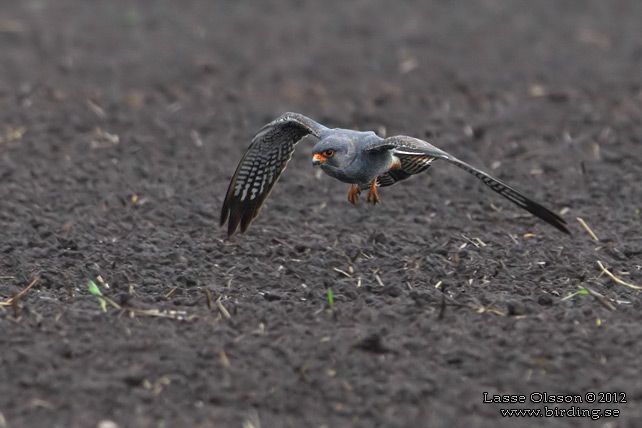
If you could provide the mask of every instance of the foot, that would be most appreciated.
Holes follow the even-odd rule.
[[[348,194],[348,201],[354,205],[358,205],[358,195],[360,194],[360,190],[358,185],[351,185],[351,187]]]
[[[367,199],[366,198],[367,203],[371,203],[372,205],[376,205],[376,204],[381,202],[376,190],[376,179],[372,181],[368,194]]]

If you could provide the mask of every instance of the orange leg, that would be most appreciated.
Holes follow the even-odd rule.
[[[348,195],[348,199],[351,204],[356,205],[358,204],[358,195],[360,194],[360,190],[358,185],[351,185]]]
[[[376,190],[376,179],[374,179],[371,184],[366,201],[371,204],[374,205],[381,202]]]

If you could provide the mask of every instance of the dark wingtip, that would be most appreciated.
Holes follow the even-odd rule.
[[[240,219],[236,212],[232,209],[227,211],[229,216],[228,221],[228,227],[227,236],[228,238],[232,237],[235,233],[238,227],[240,220]]]
[[[563,218],[539,204],[531,200],[527,200],[528,204],[525,208],[537,217],[538,217],[567,235],[571,235],[571,233],[567,227],[567,222]]]
[[[567,227],[567,222],[561,217],[538,203],[528,199],[526,199],[526,206],[521,206],[532,214],[564,233],[570,235],[572,235]]]
[[[241,231],[243,234],[246,233],[250,225],[256,216],[255,214],[256,212],[256,207],[254,206],[250,209],[249,209],[243,213],[242,217],[240,220]]]
[[[221,213],[220,220],[220,227],[226,226],[225,225],[228,219],[229,213],[229,211],[224,207]]]
[[[229,208],[230,203],[227,197],[224,202],[223,207],[221,211],[220,222],[220,227],[224,227],[227,222],[229,221],[227,234],[227,238],[230,238],[235,232],[237,226],[234,225],[234,221],[230,214],[230,206]]]
[[[238,226],[238,222],[232,221],[232,219],[230,219],[230,221],[228,225],[227,237],[230,238],[235,234]]]
[[[550,224],[562,232],[568,235],[572,235],[568,228],[567,227],[567,222],[560,218],[559,221],[554,222],[550,221],[549,220],[549,224]]]
[[[553,225],[556,227],[561,231],[570,236],[572,234],[567,227],[568,226],[565,220],[564,220],[560,218],[561,221],[557,224]]]

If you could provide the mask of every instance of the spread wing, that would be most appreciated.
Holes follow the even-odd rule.
[[[228,222],[228,237],[233,235],[240,224],[242,233],[246,231],[253,219],[257,217],[262,205],[290,159],[296,143],[306,135],[311,134],[318,138],[326,128],[318,123],[302,115],[295,113],[287,113],[264,126],[256,135],[240,162],[229,185],[222,209],[220,221],[222,227]]]
[[[416,173],[427,169],[433,159],[441,159],[453,164],[475,176],[492,189],[512,202],[555,227],[565,233],[570,234],[565,220],[540,204],[528,198],[518,191],[505,183],[470,165],[458,159],[444,151],[422,140],[404,136],[393,136],[373,145],[367,149],[371,151],[384,150],[390,150],[401,160],[401,167],[397,170],[392,170],[384,174],[401,174],[402,180]],[[415,163],[410,162],[408,158],[416,158]],[[390,181],[387,177],[379,176],[378,181],[383,178]],[[380,184],[385,185],[394,184],[398,179],[389,184]]]
[[[392,169],[382,174],[377,177],[377,186],[384,187],[391,186],[412,176],[425,171],[431,166],[431,162],[436,158],[427,155],[423,156],[415,154],[410,155],[399,153],[395,153],[395,155],[400,161],[400,165],[398,168]],[[370,184],[360,185],[360,190],[364,190],[369,188]]]

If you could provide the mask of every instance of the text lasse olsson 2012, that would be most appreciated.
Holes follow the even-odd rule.
[[[584,394],[552,394],[545,392],[534,392],[528,395],[520,394],[495,394],[491,395],[484,391],[483,396],[483,403],[506,404],[530,403],[539,404],[548,404],[552,403],[561,404],[594,403],[627,403],[626,394],[622,392],[588,392]],[[573,405],[568,408],[550,407],[545,405],[543,409],[503,408],[499,410],[503,417],[571,417],[580,418],[584,417],[596,420],[603,418],[620,417],[620,409],[589,409]]]
[[[534,392],[527,396],[520,394],[497,394],[491,395],[485,391],[483,394],[483,403],[526,403],[527,401],[531,403],[622,403],[626,403],[626,393],[622,392],[588,392],[584,394],[550,394],[546,392]]]

